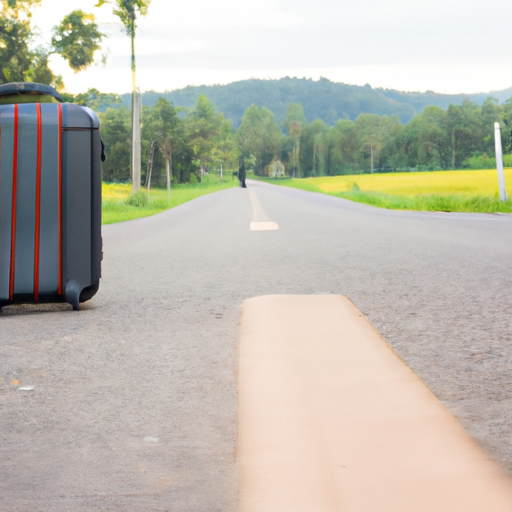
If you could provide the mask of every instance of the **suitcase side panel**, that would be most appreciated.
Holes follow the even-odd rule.
[[[10,105],[0,106],[0,302],[9,300],[11,245],[12,203],[14,140],[14,106]]]
[[[35,104],[20,104],[19,109],[19,120],[18,131],[19,135],[18,150],[18,171],[16,209],[16,231],[14,281],[14,295],[29,295],[34,293],[34,280],[36,213],[36,199],[38,134],[36,108]]]
[[[79,297],[82,290],[92,285],[91,258],[91,242],[92,188],[91,184],[92,154],[91,148],[92,144],[91,129],[84,129],[76,126],[75,117],[81,117],[77,110],[81,108],[74,105],[64,105],[63,158],[64,216],[64,252],[63,250],[66,300],[78,308]]]
[[[41,104],[42,129],[41,140],[41,183],[40,194],[41,198],[40,205],[40,242],[39,247],[40,251],[39,270],[39,292],[40,296],[59,294],[59,271],[61,267],[60,244],[61,237],[60,186],[60,150],[59,105],[51,104]]]
[[[92,262],[91,276],[93,286],[101,277],[102,245],[101,229],[102,207],[102,184],[101,161],[101,143],[100,134],[98,129],[92,130],[92,160],[93,164],[92,171],[92,216],[91,220],[92,224]]]

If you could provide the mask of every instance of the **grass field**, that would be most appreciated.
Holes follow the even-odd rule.
[[[179,205],[203,195],[233,187],[238,185],[238,180],[226,179],[225,182],[175,185],[171,189],[171,202],[169,206],[167,190],[157,189],[151,189],[148,202],[147,190],[143,189],[134,196],[130,195],[132,188],[130,184],[110,184],[104,183],[102,187],[102,224],[110,224],[149,216]]]
[[[491,213],[495,212],[512,213],[512,201],[501,202],[498,198],[498,187],[497,172],[493,170],[450,171],[352,175],[298,179],[264,180],[273,183],[311,191],[324,193],[383,208],[403,210],[477,212]],[[512,169],[505,169],[508,196],[512,196]]]

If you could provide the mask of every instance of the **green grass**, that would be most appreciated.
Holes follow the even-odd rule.
[[[203,195],[238,186],[238,181],[226,178],[224,182],[192,184],[173,185],[171,191],[171,202],[169,206],[167,190],[157,189],[151,189],[148,202],[147,190],[143,189],[133,197],[131,194],[131,184],[110,184],[104,183],[102,187],[102,224],[110,224],[150,216],[179,205]]]
[[[451,171],[353,175],[299,179],[264,179],[269,182],[310,191],[323,193],[382,208],[402,210],[495,213],[512,213],[512,200],[501,202],[498,198],[497,174],[495,170],[479,170],[477,171]],[[512,196],[512,169],[505,169],[508,196]]]

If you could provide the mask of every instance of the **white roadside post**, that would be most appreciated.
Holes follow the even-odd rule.
[[[499,185],[499,195],[500,201],[506,201],[507,199],[503,166],[502,146],[501,139],[501,134],[499,122],[495,122],[494,125],[495,141],[495,145],[496,161],[498,177]]]
[[[223,177],[223,166],[221,162],[220,167],[220,180],[222,183]]]

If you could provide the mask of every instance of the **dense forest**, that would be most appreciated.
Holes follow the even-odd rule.
[[[278,123],[282,123],[285,119],[287,108],[290,103],[301,103],[308,123],[319,118],[329,126],[333,126],[341,119],[355,120],[361,113],[369,113],[392,116],[397,115],[402,123],[406,123],[416,114],[421,113],[424,108],[432,105],[447,109],[450,104],[461,105],[464,100],[468,99],[480,105],[490,96],[494,97],[503,102],[512,96],[512,88],[505,90],[482,94],[441,94],[430,91],[424,92],[405,92],[393,90],[373,88],[369,85],[359,86],[333,82],[323,78],[317,81],[312,80],[286,77],[279,80],[265,80],[253,79],[235,82],[225,85],[201,86],[191,86],[181,89],[163,93],[148,91],[143,94],[143,104],[150,106],[154,106],[158,98],[164,97],[178,107],[193,108],[200,94],[204,94],[225,117],[231,121],[233,128],[237,129],[247,108],[254,104],[267,108],[273,112]],[[128,108],[131,104],[131,96],[127,94],[122,96],[124,105]]]
[[[275,176],[286,175],[301,177],[347,174],[366,172],[419,171],[470,168],[491,168],[495,167],[494,150],[494,122],[500,121],[506,165],[512,165],[512,99],[500,105],[497,99],[488,98],[481,105],[466,99],[460,105],[450,104],[446,110],[436,106],[427,106],[404,125],[399,117],[364,113],[354,119],[340,119],[332,127],[319,118],[309,122],[300,103],[289,103],[283,120],[280,124],[270,109],[253,104],[247,108],[236,131],[206,96],[200,95],[192,109],[176,107],[164,97],[159,98],[154,106],[144,106],[142,119],[143,179],[146,171],[151,142],[155,140],[154,177],[158,184],[164,177],[165,159],[170,157],[174,182],[193,182],[208,179],[221,169],[237,170],[240,156],[244,158],[247,168],[259,175]],[[75,102],[87,105],[99,112],[108,158],[104,165],[104,178],[108,181],[128,181],[130,174],[130,111],[123,106],[119,96],[91,91],[73,98]]]
[[[238,167],[238,152],[236,144],[236,136],[230,125],[204,96],[200,96],[197,101],[195,107],[186,113],[185,117],[180,117],[181,111],[164,98],[160,98],[153,107],[143,107],[141,136],[142,146],[142,181],[147,182],[149,156],[153,142],[152,183],[156,185],[162,185],[165,178],[166,159],[169,160],[173,183],[196,182],[207,179],[212,172],[222,166],[232,170]],[[106,160],[103,165],[103,179],[108,182],[121,181],[129,181],[131,174],[131,112],[122,105],[119,97],[114,95],[104,95],[93,90],[74,98],[74,102],[91,107],[99,113],[101,124],[101,135],[106,147]],[[117,103],[117,108],[104,106]]]

